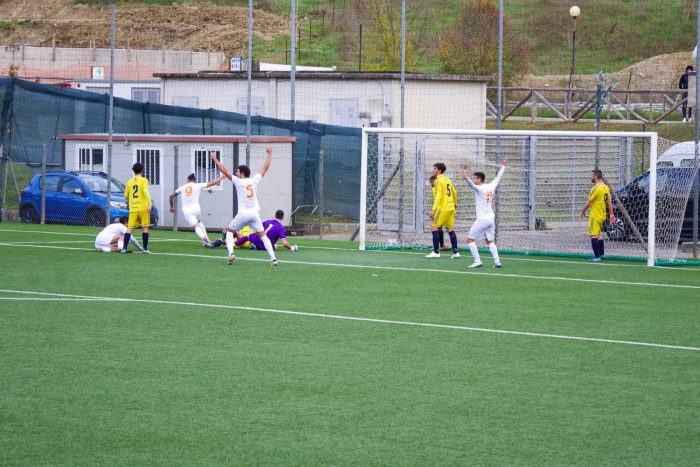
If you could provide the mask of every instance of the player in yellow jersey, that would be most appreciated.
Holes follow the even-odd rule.
[[[434,199],[436,194],[436,190],[435,181],[437,177],[433,174],[429,179],[430,184],[433,197],[433,201]],[[444,231],[443,229],[439,229],[439,238],[440,250],[442,251],[446,249],[444,241]]]
[[[131,167],[135,175],[127,182],[124,196],[128,203],[129,207],[129,216],[128,220],[127,231],[124,236],[124,247],[120,253],[127,253],[127,246],[133,229],[141,225],[142,227],[142,238],[143,248],[142,253],[150,253],[148,246],[151,203],[151,199],[148,187],[148,180],[142,176],[144,168],[142,164],[137,162]]]
[[[444,163],[439,162],[433,165],[433,173],[436,177],[434,186],[435,192],[433,206],[429,213],[429,217],[432,221],[431,229],[432,233],[433,251],[425,257],[428,258],[440,258],[440,247],[439,232],[443,227],[447,228],[451,243],[453,253],[450,258],[459,258],[459,254],[457,244],[457,238],[454,232],[454,222],[455,212],[457,208],[457,193],[450,179],[444,175],[447,166]]]
[[[611,223],[616,221],[613,209],[610,188],[602,181],[603,175],[601,170],[596,169],[592,171],[591,181],[594,185],[589,192],[588,198],[582,209],[580,217],[584,218],[588,209],[590,208],[590,212],[588,230],[588,234],[591,240],[591,244],[594,254],[592,261],[597,262],[601,261],[604,257],[604,242],[601,234],[603,225],[608,216]]]

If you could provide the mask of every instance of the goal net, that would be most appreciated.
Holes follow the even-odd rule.
[[[461,249],[466,247],[466,235],[475,218],[474,197],[468,185],[459,175],[459,169],[485,172],[487,182],[493,179],[504,157],[508,160],[506,170],[495,195],[493,207],[496,214],[496,241],[501,252],[549,255],[591,256],[591,245],[587,234],[588,218],[581,219],[580,214],[591,187],[591,170],[600,167],[613,195],[613,205],[618,221],[613,225],[606,221],[604,232],[606,257],[646,260],[649,265],[678,260],[687,204],[693,183],[697,178],[697,167],[656,167],[658,144],[657,133],[629,132],[580,132],[481,130],[434,130],[363,128],[359,244],[361,249],[432,248],[431,222],[427,215],[434,201],[429,180],[434,163],[443,162],[458,194],[455,227]]]

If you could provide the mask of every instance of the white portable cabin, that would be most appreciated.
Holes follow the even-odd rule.
[[[210,152],[218,152],[219,160],[234,174],[237,166],[241,164],[249,165],[252,176],[260,171],[266,157],[266,147],[273,148],[272,165],[257,189],[262,220],[273,218],[277,209],[285,211],[285,225],[291,219],[293,186],[292,165],[293,144],[297,138],[256,136],[250,138],[250,156],[247,164],[246,136],[203,135],[117,134],[113,134],[111,176],[124,184],[134,175],[130,167],[137,161],[144,165],[144,174],[149,180],[151,197],[159,212],[158,225],[165,228],[191,228],[184,220],[180,208],[180,199],[176,198],[174,214],[169,211],[169,195],[179,187],[187,183],[187,176],[194,172],[198,182],[209,181],[220,175],[210,158]],[[108,134],[68,134],[61,135],[64,167],[68,170],[108,172]],[[224,180],[220,185],[201,192],[200,203],[202,210],[202,221],[210,232],[227,226],[237,210],[235,191],[230,181]]]

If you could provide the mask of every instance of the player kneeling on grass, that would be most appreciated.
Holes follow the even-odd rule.
[[[468,172],[464,169],[460,170],[460,176],[467,181],[475,196],[476,219],[468,234],[467,240],[468,246],[473,257],[474,263],[467,267],[472,268],[482,267],[480,256],[475,241],[478,238],[485,238],[486,242],[494,260],[494,265],[497,269],[501,267],[498,251],[495,242],[495,215],[492,208],[492,203],[495,192],[505,170],[507,159],[504,158],[501,162],[501,166],[494,180],[487,184],[484,183],[485,175],[483,172],[474,172],[470,178]]]
[[[118,221],[107,226],[100,232],[98,234],[95,241],[95,249],[99,252],[116,252],[123,249],[124,235],[127,231],[127,217],[121,217]],[[131,236],[130,240],[136,247],[140,251],[144,250],[135,238]]]
[[[193,173],[188,176],[186,184],[180,187],[170,194],[170,212],[175,212],[174,203],[174,198],[182,194],[181,203],[181,209],[187,223],[192,226],[195,232],[202,242],[203,246],[209,246],[211,243],[206,232],[206,228],[200,219],[201,215],[201,207],[199,203],[199,199],[202,189],[211,187],[218,184],[226,177],[222,176],[208,182],[197,183],[196,177]]]

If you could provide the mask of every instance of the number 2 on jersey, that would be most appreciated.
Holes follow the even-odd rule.
[[[133,190],[132,199],[138,199],[138,185],[134,184],[133,186]]]

